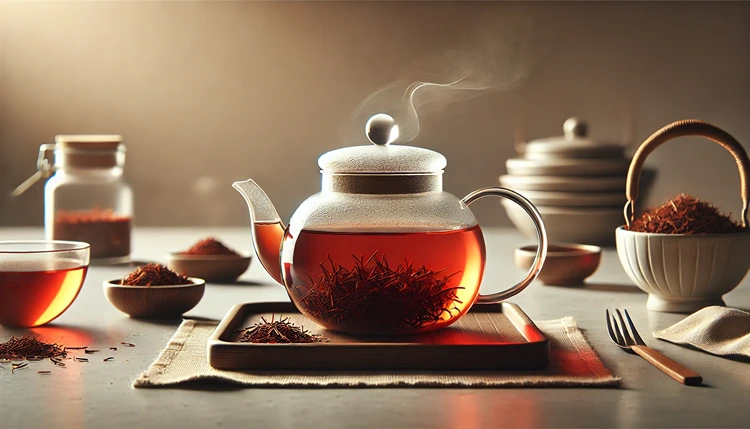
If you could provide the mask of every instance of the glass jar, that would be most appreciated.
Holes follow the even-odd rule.
[[[55,145],[43,145],[40,149],[40,170],[47,165],[45,160],[47,151],[54,149],[54,166],[45,168],[55,172],[45,185],[45,235],[48,240],[84,241],[90,244],[92,263],[106,264],[128,262],[131,248],[131,232],[133,224],[133,196],[131,188],[123,179],[123,170],[126,150],[120,135],[57,135]]]

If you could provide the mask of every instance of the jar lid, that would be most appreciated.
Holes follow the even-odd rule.
[[[526,154],[539,155],[569,156],[574,157],[579,155],[584,156],[590,155],[609,156],[616,157],[621,156],[624,150],[624,146],[616,144],[597,141],[592,139],[588,135],[588,126],[587,122],[579,118],[573,117],[566,120],[563,126],[563,135],[533,140],[527,143],[524,150]]]
[[[124,162],[125,147],[122,143],[123,139],[121,135],[57,135],[55,139],[56,143],[55,168],[69,167],[103,169],[122,166]]]
[[[446,158],[440,153],[427,149],[418,147],[392,144],[398,137],[398,126],[393,118],[385,114],[377,114],[368,120],[366,127],[366,135],[373,145],[342,148],[325,153],[319,158],[318,165],[325,173],[378,174],[435,173],[443,170],[447,164]]]
[[[54,141],[64,149],[91,150],[117,150],[124,138],[120,135],[57,135]]]

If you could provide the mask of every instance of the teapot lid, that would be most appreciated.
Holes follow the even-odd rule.
[[[424,148],[402,145],[391,145],[399,136],[399,127],[392,117],[386,114],[376,114],[368,120],[365,128],[367,137],[374,145],[348,147],[335,150],[323,154],[318,161],[319,167],[326,173],[379,174],[432,173],[443,171],[447,164],[446,158],[440,153]]]
[[[533,140],[527,143],[525,150],[527,152],[563,152],[567,150],[585,149],[606,151],[609,149],[622,149],[623,147],[617,144],[596,141],[588,136],[589,127],[586,121],[572,116],[563,123],[563,135]]]

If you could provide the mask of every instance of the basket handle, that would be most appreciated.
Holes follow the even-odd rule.
[[[642,143],[634,155],[629,168],[626,186],[626,192],[627,202],[624,208],[625,220],[628,228],[634,219],[635,203],[638,197],[640,177],[643,166],[648,155],[660,145],[674,138],[685,136],[700,136],[705,137],[719,144],[732,154],[739,170],[741,184],[742,212],[742,227],[748,227],[748,201],[750,197],[750,190],[748,180],[750,176],[750,160],[745,150],[737,140],[725,131],[715,126],[700,120],[689,119],[672,123],[658,130]]]

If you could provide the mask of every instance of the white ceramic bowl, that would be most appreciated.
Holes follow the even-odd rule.
[[[522,176],[616,176],[624,176],[628,171],[630,160],[624,158],[600,159],[547,159],[535,160],[520,158],[513,158],[506,161],[506,168],[509,175]]]
[[[558,176],[525,176],[503,175],[499,179],[502,186],[518,191],[543,191],[566,192],[596,192],[617,191],[624,192],[626,181],[626,175],[611,176],[572,177]]]
[[[735,288],[742,280],[750,268],[750,232],[730,234],[692,235],[642,233],[627,230],[622,226],[616,229],[616,242],[619,259],[627,274],[636,285],[649,294],[647,309],[668,312],[690,313],[709,305],[724,305],[722,296]]]
[[[577,208],[546,206],[536,205],[537,208],[542,215],[550,242],[561,242],[609,246],[613,245],[615,240],[614,229],[623,223],[623,213],[622,208]],[[536,234],[532,223],[528,218],[524,210],[509,202],[501,201],[511,221],[524,235],[530,238],[535,238]]]
[[[624,206],[626,199],[624,193],[620,191],[606,192],[558,192],[536,191],[518,191],[525,197],[531,201],[535,206],[577,207],[603,207],[612,208],[616,207],[620,208]]]

